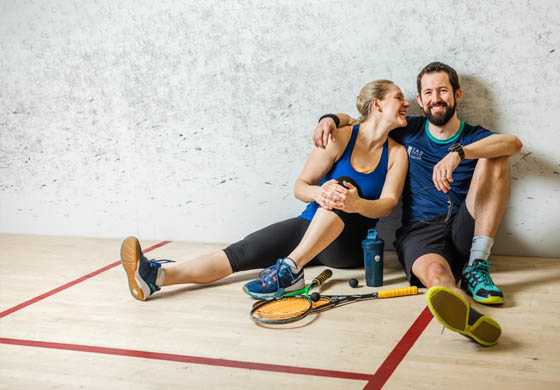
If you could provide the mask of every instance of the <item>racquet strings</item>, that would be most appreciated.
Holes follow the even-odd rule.
[[[312,303],[312,308],[314,309],[320,306],[331,303],[332,300],[330,298],[324,297],[320,297],[318,301]]]
[[[329,309],[333,307],[332,303],[332,299],[327,297],[320,297],[318,301],[312,303],[312,312],[320,312]]]
[[[278,300],[268,302],[255,309],[252,313],[253,317],[270,320],[296,318],[306,313],[310,309],[309,300],[304,297],[285,297]]]

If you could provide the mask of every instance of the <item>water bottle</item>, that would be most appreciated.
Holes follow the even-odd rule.
[[[383,261],[384,241],[378,237],[378,232],[374,229],[369,229],[366,238],[362,241],[362,245],[364,253],[364,260],[366,281],[366,285],[370,287],[378,287],[383,285]]]

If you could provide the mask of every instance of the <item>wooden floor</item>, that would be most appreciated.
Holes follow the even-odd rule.
[[[560,259],[494,257],[493,279],[505,290],[506,304],[491,308],[473,305],[496,320],[503,326],[503,336],[496,347],[485,348],[441,327],[427,310],[424,295],[355,303],[316,315],[305,322],[279,329],[259,327],[249,319],[248,313],[253,301],[241,291],[242,284],[256,276],[256,271],[240,273],[210,286],[189,285],[162,290],[146,302],[136,301],[130,296],[124,272],[119,262],[120,240],[8,235],[0,235],[0,389],[240,389],[410,389],[560,389],[560,356],[557,351],[560,337]],[[141,241],[149,258],[169,258],[181,260],[221,247],[217,245]],[[352,290],[346,281],[354,276],[364,285],[363,270],[334,270],[333,278],[321,290],[327,293],[367,293],[376,289],[364,287]],[[407,283],[393,252],[386,252],[384,288],[405,287]],[[308,281],[324,267],[313,267],[305,270]]]

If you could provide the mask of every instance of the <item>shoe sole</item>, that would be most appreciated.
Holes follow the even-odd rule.
[[[251,292],[244,286],[243,285],[243,290],[245,293],[253,298],[261,300],[277,298],[280,297],[288,292],[289,291],[282,290],[278,290],[276,293],[272,294],[256,294]]]
[[[473,293],[466,283],[462,282],[461,284],[461,288],[478,303],[490,305],[496,305],[503,304],[504,302],[504,298],[499,296],[491,296],[486,298],[477,296]]]
[[[484,346],[491,346],[497,343],[501,335],[502,330],[499,324],[495,320],[483,314],[474,324],[469,325],[468,321],[469,317],[470,307],[469,303],[460,295],[450,289],[443,287],[431,287],[426,294],[429,309],[442,325],[451,330],[459,333],[471,338],[478,343]]]
[[[503,304],[505,300],[501,297],[496,296],[492,296],[487,298],[480,298],[476,296],[469,292],[469,295],[477,302],[483,304],[492,305],[496,305]]]
[[[134,237],[127,237],[122,243],[120,252],[122,265],[127,275],[130,293],[136,300],[144,301],[149,294],[149,286],[143,281],[138,272],[139,260],[140,260],[141,248],[138,240]],[[145,292],[147,288],[148,293]]]

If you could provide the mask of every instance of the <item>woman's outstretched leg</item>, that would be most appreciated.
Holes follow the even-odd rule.
[[[123,242],[121,248],[121,262],[127,274],[130,292],[134,298],[143,301],[163,286],[188,283],[209,283],[223,278],[233,273],[229,260],[223,251],[218,251],[201,256],[191,260],[175,264],[164,269],[161,265],[161,261],[147,260],[143,254],[138,240],[134,237],[128,237]]]
[[[292,218],[268,226],[250,234],[242,240],[232,244],[223,250],[212,252],[187,261],[161,266],[162,260],[153,260],[149,261],[144,257],[138,240],[134,237],[129,237],[124,240],[121,249],[121,260],[127,274],[131,293],[137,300],[144,300],[164,286],[191,283],[209,283],[223,278],[235,272],[248,270],[259,269],[273,265],[277,258],[286,256],[296,247],[305,234],[310,222],[300,218]]]
[[[214,282],[232,274],[232,269],[229,261],[224,251],[219,250],[182,262],[173,264],[165,267],[165,274],[163,286],[179,284],[193,283],[202,284]]]

